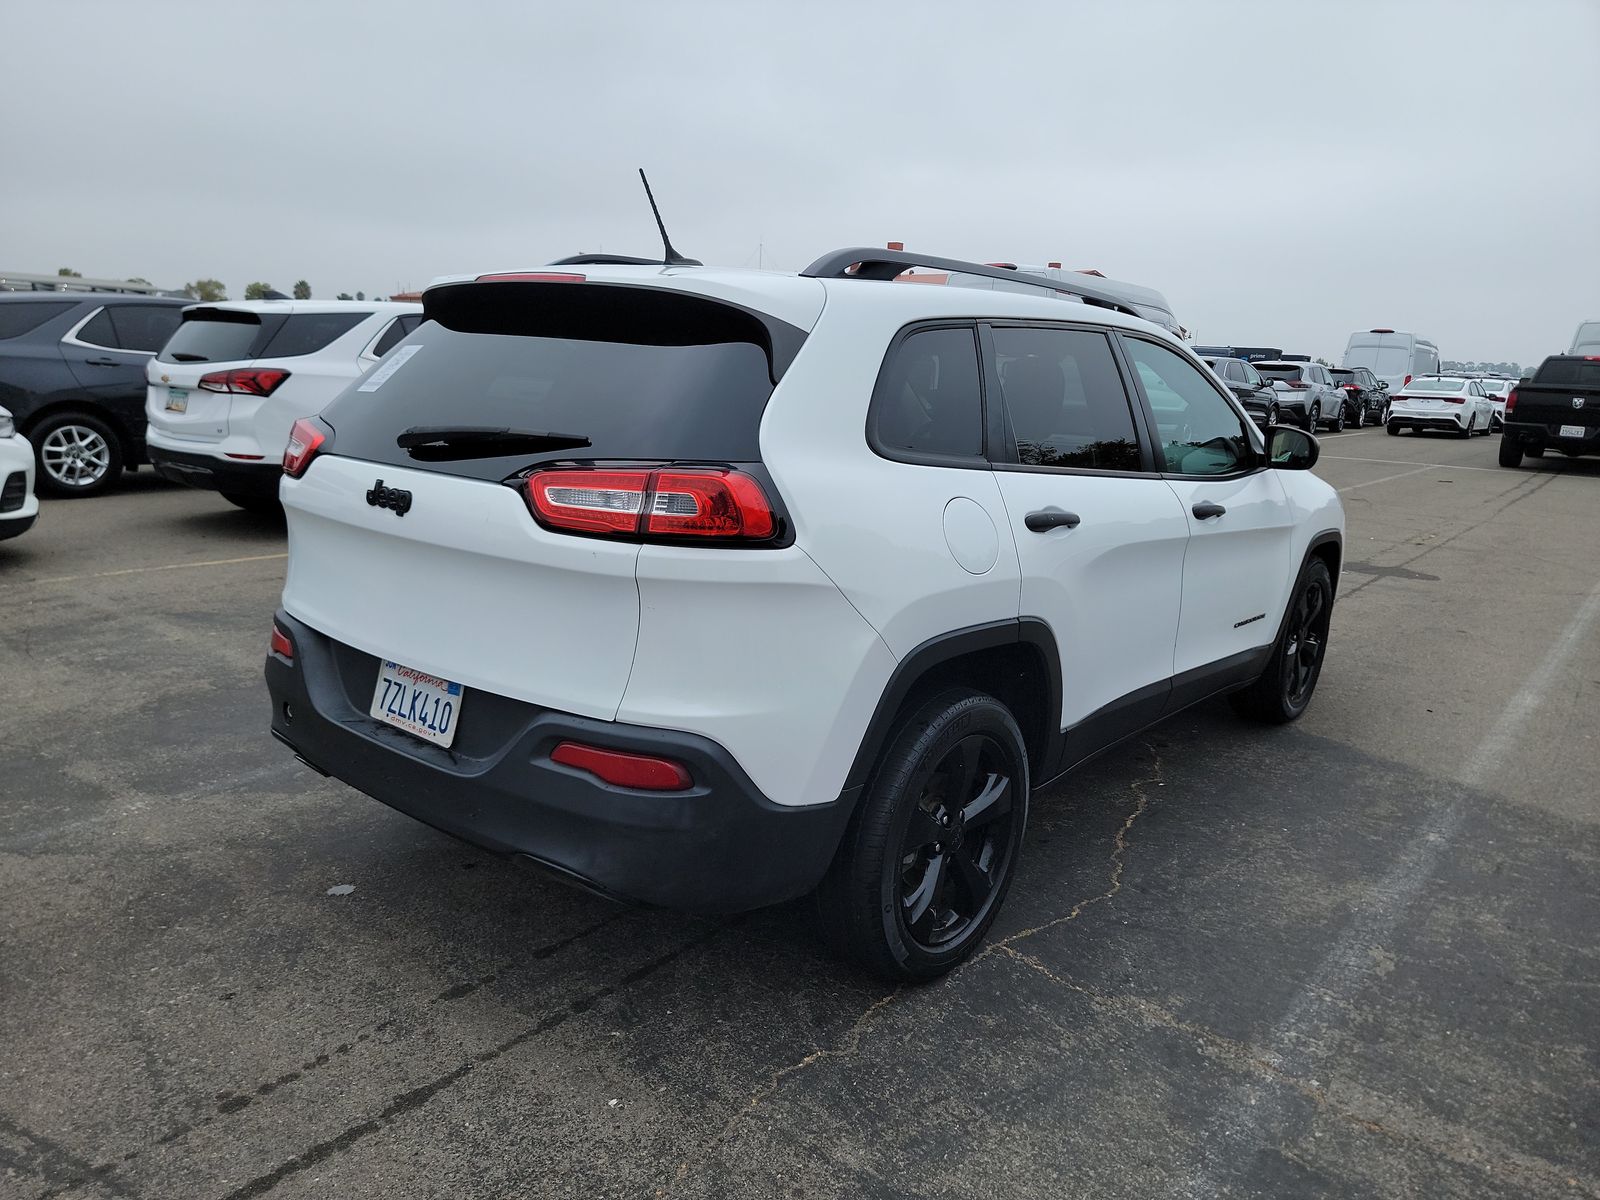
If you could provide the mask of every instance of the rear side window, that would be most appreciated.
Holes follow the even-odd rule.
[[[993,342],[1007,422],[1021,464],[1028,466],[1127,471],[1142,469],[1131,408],[1109,342],[1103,334],[1080,330],[1043,327],[1001,328],[993,329]]]
[[[332,313],[303,313],[288,316],[276,333],[255,356],[259,358],[278,358],[302,356],[319,352],[372,314],[364,312],[336,312]]]
[[[870,443],[877,449],[897,458],[901,452],[916,456],[979,458],[983,452],[982,398],[975,328],[964,326],[913,330],[892,349],[877,382],[869,416]]]
[[[424,321],[410,337],[392,373],[380,367],[348,387],[322,413],[335,432],[333,452],[342,456],[499,481],[540,462],[597,460],[759,462],[759,423],[774,387],[768,339],[779,336],[795,347],[804,337],[797,329],[722,303],[663,289],[600,285],[482,283],[431,299]],[[529,435],[520,445],[402,449],[396,438],[414,430],[508,431]]]
[[[77,341],[92,345],[110,348],[119,348],[116,332],[112,324],[110,310],[102,308],[74,335]]]
[[[182,308],[176,305],[142,305],[130,304],[108,307],[104,312],[109,313],[120,346],[126,350],[144,352],[158,352],[181,324]]]
[[[52,318],[75,306],[78,301],[20,301],[0,304],[0,340],[18,337],[37,328]]]
[[[392,321],[379,338],[370,352],[371,356],[380,358],[418,327],[424,318],[419,314],[401,316]]]

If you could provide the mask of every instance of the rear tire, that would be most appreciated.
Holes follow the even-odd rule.
[[[1386,432],[1391,436],[1399,436],[1401,431],[1399,425],[1391,421],[1385,424]]]
[[[1524,455],[1522,447],[1511,437],[1503,437],[1498,450],[1498,462],[1501,467],[1514,468],[1521,466]]]
[[[1358,405],[1355,409],[1355,417],[1351,423],[1355,429],[1360,429],[1366,426],[1366,410],[1364,406]]]
[[[230,503],[247,512],[263,516],[276,516],[282,513],[281,504],[277,498],[229,492],[220,492],[221,496]]]
[[[1330,571],[1321,558],[1312,556],[1303,567],[1292,594],[1284,626],[1272,650],[1272,659],[1260,677],[1246,688],[1229,695],[1230,702],[1239,715],[1269,724],[1284,724],[1298,719],[1310,704],[1325,656],[1334,595]]]
[[[1343,431],[1345,427],[1345,416],[1342,402],[1337,409],[1335,414],[1329,423],[1329,432],[1334,433],[1339,433]]]
[[[1026,821],[1030,783],[1025,743],[1011,712],[993,696],[955,687],[929,698],[898,723],[816,896],[823,934],[845,955],[873,974],[899,982],[935,979],[965,960],[981,943],[1011,884]]]
[[[1457,431],[1456,436],[1464,440],[1471,438],[1475,433],[1476,416],[1474,415],[1468,419],[1470,420],[1464,429]]]
[[[1317,429],[1320,419],[1320,404],[1314,402],[1308,412],[1307,418],[1307,422],[1305,427],[1308,432],[1315,433]]]

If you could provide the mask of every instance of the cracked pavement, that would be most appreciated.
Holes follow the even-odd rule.
[[[1318,472],[1345,492],[1350,533],[1326,672],[1307,718],[1286,730],[1250,728],[1210,702],[1124,743],[1036,797],[1018,877],[985,950],[942,982],[894,990],[835,963],[812,936],[803,902],[724,921],[621,908],[490,858],[301,768],[267,736],[261,656],[284,565],[282,528],[138,473],[119,495],[46,505],[36,530],[0,550],[0,1101],[0,1197],[570,1196],[575,1197],[1600,1197],[1600,540],[1600,461],[1542,461],[1518,472],[1494,467],[1495,440],[1329,435]]]

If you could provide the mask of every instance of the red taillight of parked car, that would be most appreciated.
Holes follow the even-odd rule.
[[[1409,385],[1413,378],[1412,374],[1407,374],[1404,378],[1402,386],[1409,386]]]
[[[294,658],[294,648],[288,637],[274,622],[272,626],[269,642],[269,653],[292,663]]]
[[[329,429],[315,418],[301,418],[294,423],[284,453],[282,463],[284,473],[291,478],[300,478],[305,472],[313,458],[327,444]]]
[[[770,540],[778,528],[774,511],[757,479],[731,468],[601,470],[584,468],[554,468],[535,472],[524,481],[523,494],[535,518],[547,528],[613,536],[753,542]]]
[[[1293,389],[1300,390],[1308,389],[1311,385],[1308,382],[1300,380],[1286,380],[1287,386]]]
[[[606,749],[565,740],[556,746],[550,757],[553,762],[585,771],[614,786],[653,791],[682,791],[692,786],[692,777],[682,764],[670,759]]]
[[[1504,408],[1504,412],[1508,415],[1514,411],[1517,403],[1518,394],[1516,390],[1512,389],[1507,395]]]
[[[273,368],[239,368],[209,373],[203,376],[197,385],[199,389],[221,393],[254,395],[263,397],[270,396],[290,375],[289,371]]]

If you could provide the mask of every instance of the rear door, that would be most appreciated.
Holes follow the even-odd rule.
[[[183,311],[181,324],[148,368],[147,413],[150,424],[167,436],[202,443],[218,442],[227,436],[232,398],[228,393],[200,389],[199,382],[205,374],[250,362],[281,325],[285,315],[211,306],[194,306]]]
[[[1182,507],[1156,471],[1150,446],[1141,444],[1131,402],[1108,332],[1094,327],[995,324],[987,329],[989,391],[1002,398],[1003,447],[994,468],[1021,562],[1021,616],[1042,618],[1053,631],[1061,655],[1063,728],[1080,732],[1068,737],[1068,758],[1155,719],[1164,708],[1172,674],[1184,554],[1190,536]]]
[[[1292,561],[1292,515],[1277,474],[1265,467],[1265,456],[1251,426],[1198,367],[1176,350],[1140,336],[1119,335],[1156,432],[1156,450],[1166,484],[1179,501],[1190,535],[1182,572],[1182,605],[1174,661],[1174,705],[1236,680],[1229,675],[1252,667],[1257,651],[1273,642],[1296,567]]]
[[[145,375],[148,361],[181,320],[181,308],[175,305],[155,305],[107,304],[89,313],[66,333],[61,342],[61,352],[78,384],[113,416],[135,442],[142,441],[144,429]]]

